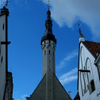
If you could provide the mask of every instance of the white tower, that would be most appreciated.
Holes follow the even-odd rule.
[[[47,19],[45,23],[45,27],[46,27],[45,33],[41,40],[42,49],[43,55],[43,76],[49,71],[53,72],[55,75],[55,54],[56,40],[55,36],[52,34],[52,22],[50,17],[51,13],[48,8],[47,15]]]

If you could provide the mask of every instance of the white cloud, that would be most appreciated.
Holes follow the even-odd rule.
[[[63,84],[63,85],[68,83],[77,79],[77,68],[76,68],[72,70],[71,71],[66,73],[59,77],[60,82]]]
[[[24,95],[23,95],[20,97],[21,98],[16,100],[26,100],[26,97],[29,95],[26,94]]]
[[[100,38],[100,0],[50,0],[51,10],[53,19],[58,23],[61,28],[63,25],[67,25],[70,28],[72,28],[74,23],[75,23],[79,20],[80,20],[87,25],[88,25],[92,32],[92,33],[95,37],[96,39],[99,35]],[[47,4],[47,0],[42,0],[43,2]]]
[[[22,98],[21,96],[22,100],[26,100],[26,97],[29,95],[24,94],[26,95],[23,95]]]
[[[60,63],[61,64],[57,65],[57,69],[61,69],[61,68],[65,67],[66,63],[70,60],[74,58],[74,57],[78,55],[78,52],[77,51],[73,51],[73,52],[66,54],[68,55],[64,58],[63,59]]]

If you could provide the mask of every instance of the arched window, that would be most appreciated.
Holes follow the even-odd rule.
[[[87,84],[86,82],[87,86],[88,91],[89,89],[90,94],[95,90],[95,86],[94,81],[93,73],[91,61],[88,57],[86,60],[86,69],[90,71],[90,72],[87,73],[87,78],[86,76]]]
[[[81,71],[79,75],[80,79],[80,82],[82,94],[83,97],[84,94],[84,82],[83,73]],[[83,69],[83,60],[82,55],[83,51],[83,47],[82,46],[80,50],[79,63],[79,67],[80,65],[79,69]]]
[[[85,77],[86,81],[86,90],[90,89],[89,88],[89,79],[90,81],[89,76],[90,72],[87,72],[86,75],[86,79]],[[87,58],[85,63],[86,69],[86,70],[90,70],[91,65],[90,64],[89,58]]]

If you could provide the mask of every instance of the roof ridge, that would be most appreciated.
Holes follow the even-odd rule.
[[[100,44],[100,42],[91,41],[85,40],[87,42],[91,42]]]

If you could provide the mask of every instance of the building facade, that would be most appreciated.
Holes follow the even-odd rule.
[[[100,100],[100,68],[99,64],[100,62],[99,57],[100,47],[100,43],[90,41],[86,41],[81,33],[81,36],[79,38],[79,53],[78,68],[78,89],[80,100]]]
[[[7,25],[9,13],[8,9],[4,6],[2,10],[1,8],[0,19],[0,100],[13,100],[11,99],[12,97],[12,92],[10,92],[8,91],[13,89],[12,77],[12,73],[8,72],[8,44],[10,44],[10,42],[8,42],[8,32],[7,34],[8,30],[8,25]]]

